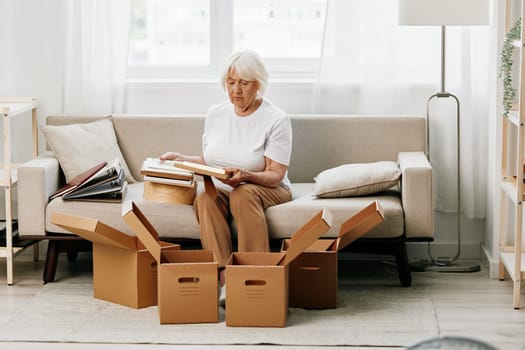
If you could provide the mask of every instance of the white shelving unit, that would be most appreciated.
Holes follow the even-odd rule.
[[[11,144],[11,119],[17,117],[28,115],[31,111],[32,121],[32,156],[36,157],[38,153],[37,104],[37,100],[33,98],[0,98],[0,115],[2,116],[3,132],[4,159],[0,174],[0,187],[4,187],[5,197],[5,214],[6,246],[0,247],[0,257],[6,258],[7,272],[7,285],[13,285],[13,260],[18,255],[26,248],[32,245],[35,241],[23,241],[15,246],[13,244],[13,236],[12,197],[12,191],[17,181],[17,168],[19,164],[12,163],[11,154],[12,149]],[[35,259],[38,258],[38,245],[35,245],[34,251]]]
[[[522,246],[523,222],[523,202],[525,198],[524,169],[525,165],[524,151],[525,141],[525,55],[525,25],[521,27],[521,40],[513,42],[518,58],[515,62],[519,71],[516,81],[518,101],[508,116],[504,116],[502,128],[502,171],[501,194],[500,230],[499,279],[503,281],[506,271],[513,281],[513,305],[515,309],[520,309],[521,289],[521,282],[525,275],[525,253]],[[512,1],[507,0],[505,4],[505,28],[507,33],[512,25]],[[512,218],[514,219],[513,244],[509,243],[508,235],[509,231],[507,223],[511,209],[513,209]],[[525,20],[525,0],[519,0],[520,6],[519,15]],[[508,207],[511,201],[512,208]]]

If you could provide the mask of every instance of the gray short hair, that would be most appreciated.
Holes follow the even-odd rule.
[[[221,77],[221,82],[222,86],[225,91],[226,80],[231,69],[234,69],[241,78],[250,81],[257,81],[259,89],[259,94],[262,96],[265,92],[268,80],[268,75],[266,67],[259,54],[252,50],[243,50],[234,52],[227,58],[224,64]]]

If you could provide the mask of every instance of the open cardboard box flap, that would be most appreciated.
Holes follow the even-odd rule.
[[[287,265],[300,255],[302,252],[323,235],[330,230],[332,222],[332,215],[327,209],[323,209],[304,225],[292,236],[289,247],[286,253],[277,265],[283,266]]]
[[[96,219],[78,216],[62,213],[53,213],[51,219],[52,223],[94,243],[100,244],[133,251],[141,250],[142,247],[135,237],[129,236],[114,228],[103,223]]]
[[[315,241],[306,248],[305,251],[313,252],[332,251],[332,252],[339,251],[347,246],[379,224],[384,221],[383,209],[378,201],[373,201],[368,205],[350,218],[341,225],[337,239],[319,239]],[[287,251],[294,242],[294,238],[283,240],[283,250]]]
[[[123,209],[123,216],[128,225],[131,227],[139,239],[149,251],[154,258],[158,263],[162,263],[162,243],[156,230],[147,219],[135,204],[133,201],[129,201]]]
[[[384,221],[383,209],[377,200],[374,201],[354,215],[342,224],[340,230],[338,237],[335,242],[332,250],[340,251],[341,250],[376,226]]]

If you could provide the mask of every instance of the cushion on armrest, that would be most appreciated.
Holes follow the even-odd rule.
[[[91,122],[62,125],[48,125],[41,129],[50,148],[54,151],[68,183],[76,176],[98,164],[104,161],[109,162],[118,157],[129,184],[135,182],[120,150],[116,137],[112,121],[107,118]]]
[[[358,196],[363,196],[383,191],[395,186],[399,182],[400,172],[399,165],[392,161],[380,161],[369,163],[354,163],[346,164],[331,168],[323,171],[314,178],[316,183],[314,194],[320,198],[332,198]]]
[[[48,152],[43,153],[36,158],[29,161],[21,165],[18,169],[18,182],[17,186],[18,204],[18,221],[19,233],[21,237],[30,235],[45,236],[45,212],[48,201],[48,197],[57,190],[59,186],[60,172],[59,164],[53,152]]]
[[[432,238],[434,230],[434,216],[432,192],[432,169],[430,164],[423,152],[400,152],[398,156],[398,161],[401,172],[401,193],[402,201],[405,217],[405,232],[407,238]]]

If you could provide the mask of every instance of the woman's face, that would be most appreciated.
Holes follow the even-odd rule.
[[[235,70],[230,69],[226,81],[226,86],[230,100],[235,107],[245,110],[253,104],[257,96],[258,89],[258,85],[257,81],[253,81],[241,79]]]

